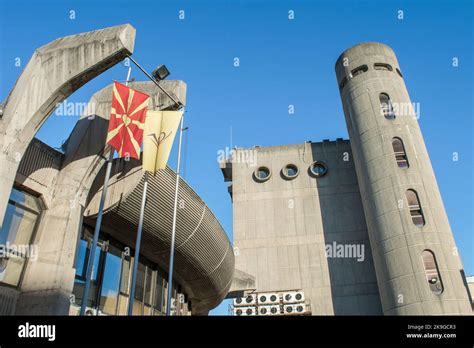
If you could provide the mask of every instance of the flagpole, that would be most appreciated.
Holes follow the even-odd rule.
[[[114,148],[110,146],[110,151],[109,156],[107,160],[107,164],[105,177],[99,207],[94,233],[93,240],[90,251],[87,265],[86,280],[83,292],[82,302],[81,303],[80,316],[84,315],[88,300],[91,282],[91,278],[95,256],[96,247],[98,243],[98,241],[102,219],[105,200],[106,195],[111,171],[114,153]],[[126,81],[127,86],[130,79],[131,71],[131,66],[129,66],[128,69]]]
[[[133,310],[136,282],[139,260],[140,249],[142,232],[144,213],[146,203],[148,180],[148,171],[145,171],[144,179],[144,183],[142,197],[140,214],[138,227],[135,248],[135,254],[133,263],[132,278],[132,282],[129,297],[128,311],[128,315],[131,316],[133,312]]]
[[[184,119],[184,111],[181,117],[179,142],[178,149],[178,154],[176,176],[176,181],[174,202],[173,221],[172,226],[172,230],[170,250],[170,256],[168,278],[168,285],[167,304],[166,315],[169,316],[171,315],[171,303],[172,289],[173,273],[174,259],[175,239],[176,231],[177,209],[178,197],[180,174],[180,170],[181,148]]]

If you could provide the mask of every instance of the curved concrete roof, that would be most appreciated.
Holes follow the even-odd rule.
[[[177,219],[175,264],[175,278],[182,286],[192,302],[194,314],[205,313],[219,304],[228,292],[232,282],[234,267],[234,256],[231,244],[224,230],[212,212],[203,201],[184,180],[181,180],[178,199],[179,205]],[[117,239],[127,245],[134,246],[139,217],[144,178],[140,161],[132,160],[115,159],[108,190],[102,227]],[[144,220],[141,254],[167,270],[169,263],[169,254],[176,175],[174,171],[168,167],[148,177],[148,196]],[[85,213],[85,221],[94,217],[97,213],[104,176],[104,168],[92,186]]]

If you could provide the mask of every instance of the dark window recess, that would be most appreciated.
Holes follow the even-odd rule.
[[[410,213],[412,220],[412,221],[417,227],[421,227],[425,225],[425,221],[424,217],[418,197],[418,196],[415,190],[410,189],[406,191],[406,196]]]
[[[399,168],[405,169],[409,167],[409,165],[408,161],[403,142],[400,138],[395,137],[392,141],[392,145],[396,160],[397,164]]]
[[[437,264],[434,253],[429,250],[424,250],[422,253],[422,259],[425,272],[426,279],[430,288],[432,292],[438,295],[443,292],[443,285],[440,276]]]
[[[403,76],[401,72],[398,68],[396,68],[396,72],[397,72],[399,76],[403,78]]]
[[[368,71],[368,66],[366,65],[362,65],[352,70],[351,73],[352,77],[356,77],[356,76],[366,72]]]
[[[394,112],[392,103],[390,98],[388,94],[384,93],[380,93],[379,97],[381,108],[382,114],[383,114],[385,118],[392,120],[396,118],[396,116]]]
[[[377,70],[393,71],[393,69],[391,65],[390,64],[382,63],[374,63],[374,69]]]
[[[345,76],[340,83],[339,86],[339,88],[342,92],[342,90],[345,86],[347,82],[347,78]]]

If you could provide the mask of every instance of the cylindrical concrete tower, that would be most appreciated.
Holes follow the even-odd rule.
[[[336,72],[365,213],[384,315],[410,315],[473,314],[460,260],[424,141],[395,54],[389,46],[377,43],[364,43],[355,46],[342,53],[336,64]]]

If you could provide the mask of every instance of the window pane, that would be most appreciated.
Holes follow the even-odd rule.
[[[430,290],[436,294],[441,294],[443,290],[443,287],[442,283],[437,266],[434,254],[428,250],[424,250],[422,254],[422,259],[425,271],[426,279],[430,288]]]
[[[13,188],[10,196],[10,200],[11,200],[39,213],[43,210],[40,203],[39,198],[36,197],[30,194],[23,191],[21,191],[15,188]]]
[[[354,77],[368,71],[368,67],[367,65],[364,65],[360,66],[351,71],[352,76]]]
[[[14,286],[18,286],[23,268],[25,264],[25,259],[21,257],[10,256],[12,257],[4,258],[0,259],[0,282],[2,282]]]
[[[122,276],[121,280],[120,291],[123,293],[128,294],[128,290],[130,271],[130,261],[126,259],[123,259],[122,270]]]
[[[121,268],[121,259],[120,257],[109,252],[106,257],[104,274],[102,286],[100,309],[105,313],[110,314],[115,314],[117,303],[119,287],[120,276]]]
[[[377,70],[382,70],[391,71],[393,70],[391,66],[391,65],[384,63],[375,63],[374,65],[374,69]]]
[[[22,245],[30,245],[31,239],[38,216],[38,215],[30,212],[11,204],[8,204],[3,226],[0,232],[0,243],[5,245],[7,241],[11,244]]]
[[[406,154],[402,140],[398,138],[393,138],[392,143],[392,145],[396,160],[398,167],[403,168],[407,168],[409,167]]]
[[[79,248],[77,256],[76,265],[76,276],[80,277],[85,276],[86,270],[86,257],[88,256],[87,251],[88,250],[87,245],[87,241],[86,241],[82,239],[79,242],[78,248]]]
[[[164,281],[163,277],[159,274],[157,274],[156,278],[157,278],[155,290],[155,294],[154,301],[155,301],[154,305],[155,309],[160,310],[158,311],[163,312],[164,300]]]
[[[136,299],[141,301],[143,300],[144,292],[145,270],[145,266],[141,263],[139,263],[138,268],[136,279],[135,297]]]
[[[3,224],[0,230],[0,244],[5,247],[4,257],[0,258],[0,281],[18,287],[23,269],[26,264],[26,258],[36,251],[32,249],[32,237],[41,211],[41,207],[37,198],[15,188],[11,190],[10,201],[6,208]],[[34,209],[35,213],[26,209]]]
[[[152,269],[149,267],[147,267],[146,270],[146,282],[145,287],[144,302],[147,304],[151,304],[152,302],[152,294],[151,290],[152,290],[153,274]]]
[[[413,190],[410,189],[406,191],[406,196],[409,209],[411,217],[412,217],[412,221],[417,227],[421,227],[425,225],[425,222],[421,207],[419,202],[417,193]]]
[[[406,193],[406,195],[409,207],[410,206],[419,206],[419,205],[416,193],[412,190],[407,190]]]
[[[392,104],[389,96],[385,93],[380,93],[379,97],[382,113],[386,119],[394,119],[395,117],[395,113],[394,113]]]

